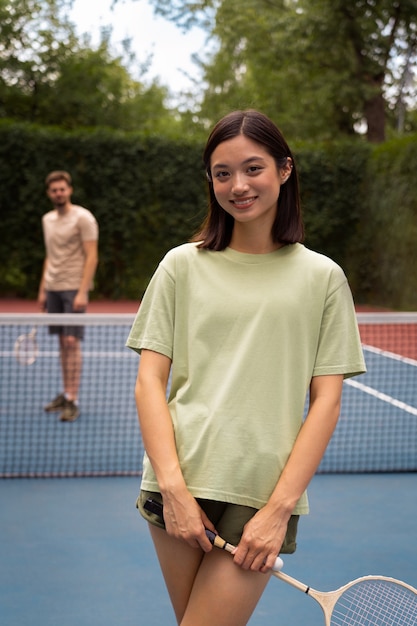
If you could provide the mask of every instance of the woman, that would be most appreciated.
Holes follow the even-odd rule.
[[[269,579],[270,571],[278,553],[295,551],[298,516],[308,512],[306,489],[318,466],[335,427],[339,413],[343,379],[365,371],[351,294],[343,271],[331,260],[302,246],[303,232],[295,161],[279,129],[264,115],[255,111],[235,111],[219,121],[210,134],[204,153],[210,200],[208,216],[194,241],[169,251],[149,284],[126,345],[141,353],[135,393],[145,451],[144,470],[138,508],[150,524],[150,530],[178,623],[184,626],[240,626],[247,623]],[[237,547],[233,556],[212,547],[204,532],[207,527]],[[163,523],[143,508],[149,495],[164,502]],[[310,400],[305,421],[303,415],[307,391]],[[165,395],[171,370],[172,378],[168,401]]]

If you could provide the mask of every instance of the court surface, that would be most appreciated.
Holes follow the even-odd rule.
[[[140,479],[136,477],[115,478],[5,479],[0,481],[0,624],[7,626],[174,626],[175,622],[146,526],[134,507]],[[310,488],[311,515],[301,518],[297,553],[285,556],[285,571],[317,589],[331,590],[361,575],[382,574],[402,579],[417,587],[417,473],[382,474],[321,474],[315,476]],[[249,624],[255,626],[278,624],[285,626],[323,626],[322,611],[314,600],[273,577]]]
[[[41,405],[54,394],[58,373],[56,348],[39,332],[40,356],[34,365],[24,371],[16,365],[12,345],[19,332],[13,331],[2,350],[0,362],[0,467],[3,478],[0,482],[0,626],[175,626],[175,621],[145,523],[134,508],[141,477],[11,478],[7,476],[44,475],[73,475],[81,469],[88,474],[139,472],[141,455],[136,411],[132,392],[138,357],[123,348],[127,330],[111,330],[113,348],[107,335],[94,343],[92,328],[85,343],[81,419],[70,425],[46,418]],[[407,334],[400,347],[396,334],[392,344],[375,342],[373,336],[363,335],[368,374],[346,382],[340,422],[321,466],[325,473],[316,474],[309,489],[311,513],[300,520],[297,553],[284,557],[284,571],[319,590],[329,591],[363,575],[380,574],[402,579],[417,588],[417,472],[417,443],[417,356],[415,335]],[[321,607],[312,599],[273,577],[248,625],[323,626]],[[19,393],[24,387],[32,393]],[[114,417],[124,415],[123,423]],[[376,467],[386,472],[373,473]]]

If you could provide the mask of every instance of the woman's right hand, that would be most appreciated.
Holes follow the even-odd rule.
[[[164,519],[167,533],[172,536],[184,541],[194,548],[201,548],[204,552],[208,552],[213,548],[205,533],[206,528],[216,533],[215,527],[198,504],[194,497],[187,491],[180,495],[176,494],[163,494],[164,514]]]

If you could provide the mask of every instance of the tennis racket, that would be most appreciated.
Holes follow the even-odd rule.
[[[33,327],[29,333],[20,335],[16,340],[14,346],[14,355],[19,364],[26,366],[34,363],[38,355],[38,347],[36,339],[37,328]]]
[[[365,576],[352,581],[336,590],[328,592],[318,591],[281,571],[284,562],[278,556],[271,573],[276,577],[315,599],[323,610],[325,621],[325,626],[417,626],[417,590],[408,584],[393,578],[382,576]],[[213,545],[231,553],[235,547],[210,530],[206,529],[206,534]],[[148,510],[158,515],[163,519],[163,509],[161,504],[154,500],[148,499],[144,506]]]

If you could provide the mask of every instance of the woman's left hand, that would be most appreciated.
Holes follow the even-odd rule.
[[[236,564],[247,570],[258,571],[264,573],[269,572],[276,560],[286,535],[289,516],[284,514],[278,515],[276,511],[272,511],[271,507],[267,505],[256,513],[254,517],[246,524],[240,541],[234,553],[234,560]]]

